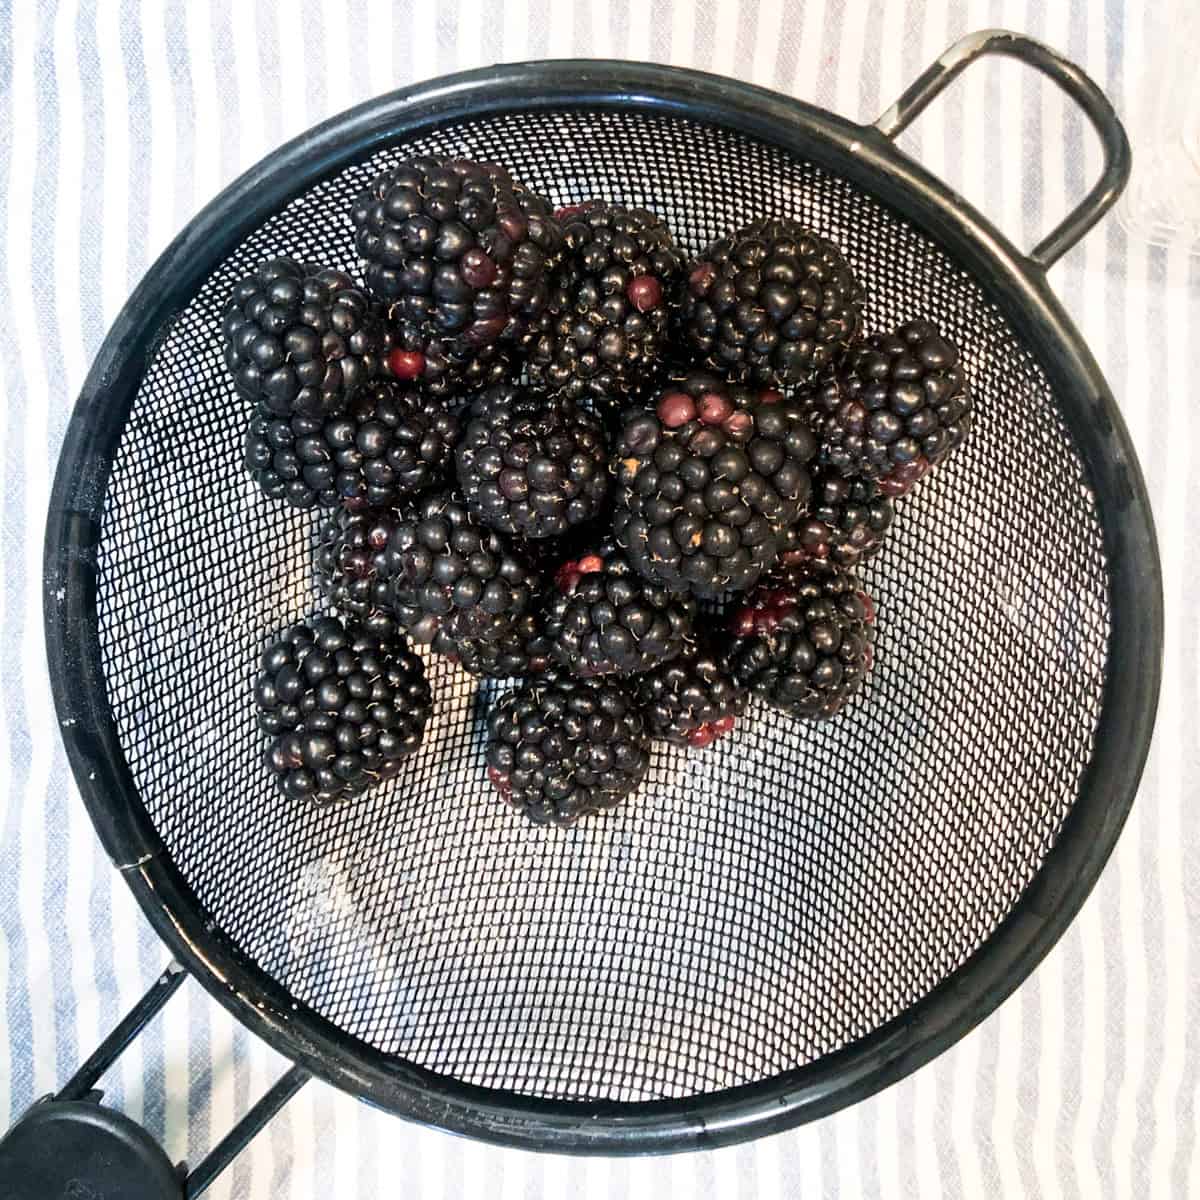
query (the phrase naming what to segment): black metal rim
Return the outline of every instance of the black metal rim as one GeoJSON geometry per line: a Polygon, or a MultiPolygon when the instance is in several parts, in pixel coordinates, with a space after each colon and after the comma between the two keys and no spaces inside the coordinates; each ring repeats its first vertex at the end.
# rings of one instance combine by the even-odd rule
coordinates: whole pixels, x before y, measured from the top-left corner
{"type": "Polygon", "coordinates": [[[1145,485],[1114,399],[1085,345],[1046,284],[1044,270],[879,132],[766,90],[695,71],[626,62],[568,61],[503,66],[444,78],[367,102],[285,145],[228,187],[191,222],[148,272],[109,331],[76,404],[59,462],[46,525],[44,606],[49,669],[60,726],[76,779],[100,838],[160,936],[203,985],[240,1020],[280,1052],[335,1085],[407,1118],[502,1143],[556,1152],[645,1153],[712,1147],[784,1130],[863,1099],[931,1060],[991,1013],[1035,967],[1079,911],[1116,842],[1135,794],[1152,732],[1161,672],[1162,628],[1161,574],[1145,485]],[[684,117],[741,132],[807,158],[849,179],[938,241],[982,285],[1037,354],[1054,388],[1096,490],[1111,576],[1111,653],[1095,752],[1058,842],[1012,912],[968,962],[902,1016],[832,1056],[752,1085],[680,1100],[604,1105],[540,1101],[506,1091],[478,1088],[381,1055],[301,1006],[206,927],[205,915],[152,828],[120,746],[106,694],[98,641],[96,557],[110,460],[159,331],[191,298],[211,268],[263,219],[312,184],[387,143],[487,113],[564,108],[616,108],[684,117]]]}

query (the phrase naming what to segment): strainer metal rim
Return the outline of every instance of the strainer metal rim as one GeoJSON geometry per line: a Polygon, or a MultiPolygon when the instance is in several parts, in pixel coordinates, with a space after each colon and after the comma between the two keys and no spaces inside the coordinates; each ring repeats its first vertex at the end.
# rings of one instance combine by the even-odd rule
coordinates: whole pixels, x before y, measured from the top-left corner
{"type": "Polygon", "coordinates": [[[625,62],[588,60],[506,65],[438,79],[383,96],[335,117],[277,150],[223,191],[182,232],[149,270],[110,329],[75,406],[62,450],[47,518],[43,601],[49,670],[60,728],[78,786],[101,840],[158,934],[201,983],[248,1028],[318,1077],[406,1118],[502,1143],[560,1152],[641,1153],[717,1146],[786,1129],[865,1098],[927,1062],[979,1023],[1032,971],[1076,914],[1108,858],[1133,800],[1151,737],[1160,679],[1162,639],[1161,574],[1146,491],[1130,440],[1100,370],[1046,282],[1044,266],[1021,253],[972,207],[896,148],[885,134],[764,89],[696,71],[625,62]],[[616,109],[687,118],[762,140],[847,178],[927,234],[976,279],[1032,349],[1048,377],[1094,487],[1110,571],[1112,635],[1095,751],[1055,846],[1011,912],[969,961],[901,1016],[844,1049],[794,1070],[731,1090],[667,1101],[598,1104],[549,1101],[463,1083],[381,1054],[305,1008],[216,934],[151,825],[121,747],[106,692],[97,626],[97,560],[107,480],[118,438],[161,333],[206,277],[260,221],[313,184],[388,143],[489,114],[566,108],[616,109]]]}

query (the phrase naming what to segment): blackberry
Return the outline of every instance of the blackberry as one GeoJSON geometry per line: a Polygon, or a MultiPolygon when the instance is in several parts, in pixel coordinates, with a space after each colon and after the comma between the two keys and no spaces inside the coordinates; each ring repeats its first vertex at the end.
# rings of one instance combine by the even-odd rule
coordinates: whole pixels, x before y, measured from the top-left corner
{"type": "MultiPolygon", "coordinates": [[[[387,375],[400,381],[418,385],[423,392],[445,401],[452,401],[462,393],[480,390],[512,378],[517,368],[517,358],[505,344],[496,343],[469,350],[456,346],[453,339],[435,336],[415,323],[402,321],[394,325],[391,315],[385,315],[385,333],[388,349],[384,362],[387,375]]],[[[391,314],[391,306],[385,306],[384,313],[391,314]]]]}
{"type": "Polygon", "coordinates": [[[807,395],[811,421],[821,443],[821,459],[846,475],[872,478],[886,496],[904,495],[931,467],[940,463],[965,439],[972,425],[973,405],[956,346],[929,321],[912,319],[890,334],[873,335],[849,354],[839,370],[829,374],[807,395]]]}
{"type": "Polygon", "coordinates": [[[330,447],[324,435],[324,418],[298,415],[289,418],[277,416],[259,404],[250,418],[244,441],[244,465],[257,485],[270,499],[281,500],[295,508],[332,507],[339,503],[337,472],[330,447]]]}
{"type": "Polygon", "coordinates": [[[315,617],[287,629],[265,649],[254,689],[259,725],[272,739],[265,759],[286,797],[326,804],[356,795],[378,781],[393,777],[419,745],[433,706],[422,663],[402,642],[385,647],[369,634],[332,617],[315,617]]]}
{"type": "Polygon", "coordinates": [[[527,612],[513,621],[506,631],[494,640],[469,638],[457,640],[447,649],[463,668],[471,674],[488,677],[504,678],[536,675],[546,670],[550,661],[550,642],[535,612],[527,612]]]}
{"type": "Polygon", "coordinates": [[[403,496],[424,490],[444,477],[459,430],[459,422],[439,400],[383,379],[361,388],[344,411],[327,417],[278,417],[259,405],[250,420],[245,441],[245,465],[267,496],[283,500],[296,508],[332,507],[341,502],[352,509],[397,503],[403,496]]]}
{"type": "Polygon", "coordinates": [[[536,575],[496,532],[479,524],[460,500],[449,492],[431,493],[408,503],[397,515],[384,550],[383,570],[390,582],[390,605],[399,623],[414,641],[429,645],[443,653],[454,653],[453,643],[466,638],[496,641],[530,608],[537,582],[536,575]]]}
{"type": "Polygon", "coordinates": [[[419,379],[428,390],[443,393],[461,385],[483,386],[507,374],[510,367],[503,355],[503,344],[518,341],[545,310],[548,296],[547,272],[561,250],[561,233],[546,201],[514,181],[497,165],[418,156],[376,176],[355,199],[351,215],[369,289],[387,304],[395,342],[389,361],[398,378],[419,379]]]}
{"type": "Polygon", "coordinates": [[[442,401],[415,388],[382,379],[361,389],[345,412],[327,421],[323,431],[336,467],[336,489],[344,504],[352,508],[395,504],[405,496],[423,491],[440,482],[447,472],[459,433],[459,422],[442,401]]]}
{"type": "Polygon", "coordinates": [[[225,361],[241,393],[277,417],[318,416],[339,411],[361,385],[381,372],[386,340],[382,326],[371,311],[367,297],[345,273],[280,257],[270,260],[237,284],[225,309],[222,324],[225,361]]]}
{"type": "Polygon", "coordinates": [[[400,629],[392,606],[392,579],[399,570],[397,555],[389,552],[399,517],[389,509],[368,509],[358,512],[342,511],[331,515],[321,526],[318,532],[314,555],[317,581],[326,602],[381,641],[391,641],[399,635],[400,629]]]}
{"type": "Polygon", "coordinates": [[[615,537],[641,575],[672,590],[710,597],[745,589],[776,562],[784,531],[797,520],[809,500],[810,478],[807,466],[817,447],[798,406],[775,391],[753,392],[694,371],[663,393],[654,410],[630,418],[621,431],[615,453],[619,481],[614,522],[615,537]]]}
{"type": "Polygon", "coordinates": [[[502,532],[533,539],[558,536],[598,515],[608,490],[607,451],[598,419],[565,397],[554,397],[507,383],[493,387],[476,396],[465,413],[465,428],[456,453],[458,480],[471,510],[486,524],[502,532]]]}
{"type": "Polygon", "coordinates": [[[664,588],[642,579],[634,570],[626,554],[609,545],[596,552],[563,564],[555,575],[560,595],[550,602],[546,616],[546,629],[555,661],[579,676],[642,672],[681,653],[690,639],[694,602],[672,595],[664,588]]]}
{"type": "Polygon", "coordinates": [[[755,590],[730,616],[731,639],[724,653],[724,665],[738,684],[749,688],[769,704],[796,717],[825,718],[836,714],[860,688],[873,663],[874,605],[853,574],[827,564],[812,564],[783,581],[766,584],[755,590]]]}
{"type": "Polygon", "coordinates": [[[679,656],[638,677],[636,685],[637,699],[651,735],[677,744],[703,748],[729,733],[747,708],[747,690],[736,682],[711,651],[692,647],[679,656]]]}
{"type": "Polygon", "coordinates": [[[556,212],[564,234],[564,256],[551,276],[548,309],[527,338],[527,368],[530,382],[551,394],[560,394],[587,404],[605,416],[625,397],[648,387],[659,373],[666,353],[671,298],[683,273],[684,259],[662,219],[646,210],[593,201],[556,212]]]}
{"type": "Polygon", "coordinates": [[[852,567],[877,553],[894,518],[894,504],[871,479],[845,477],[835,469],[818,465],[812,471],[813,486],[809,512],[786,532],[778,564],[785,570],[812,560],[829,560],[845,567],[852,567]]]}
{"type": "Polygon", "coordinates": [[[615,682],[600,678],[581,679],[559,672],[550,672],[505,694],[488,715],[487,761],[489,780],[507,802],[537,824],[569,825],[585,815],[612,808],[639,785],[649,765],[648,740],[644,723],[629,692],[615,682]]]}
{"type": "Polygon", "coordinates": [[[860,331],[862,291],[837,247],[788,218],[762,218],[710,246],[692,266],[681,293],[681,329],[683,340],[708,367],[741,382],[780,388],[800,383],[837,360],[860,331]]]}

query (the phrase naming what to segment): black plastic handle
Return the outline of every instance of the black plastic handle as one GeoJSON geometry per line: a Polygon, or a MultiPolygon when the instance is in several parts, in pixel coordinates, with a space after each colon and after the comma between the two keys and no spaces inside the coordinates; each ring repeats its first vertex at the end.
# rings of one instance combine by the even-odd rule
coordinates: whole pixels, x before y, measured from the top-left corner
{"type": "Polygon", "coordinates": [[[1017,33],[1001,30],[985,30],[967,35],[949,48],[906,89],[899,99],[876,120],[874,128],[890,139],[895,139],[971,62],[990,54],[1010,56],[1034,68],[1054,82],[1080,106],[1098,134],[1102,145],[1103,167],[1100,178],[1080,202],[1026,257],[1045,271],[1082,238],[1113,205],[1128,182],[1131,168],[1131,151],[1126,133],[1108,98],[1082,70],[1046,45],[1017,33]]]}
{"type": "Polygon", "coordinates": [[[103,1094],[94,1087],[123,1051],[167,1003],[187,977],[186,968],[174,961],[57,1094],[40,1100],[0,1141],[0,1195],[18,1200],[50,1194],[58,1196],[63,1179],[69,1181],[68,1195],[128,1196],[133,1200],[196,1200],[309,1078],[307,1070],[293,1064],[189,1174],[185,1165],[173,1166],[148,1132],[119,1113],[99,1107],[103,1094]],[[48,1162],[46,1146],[53,1139],[57,1158],[48,1162]]]}

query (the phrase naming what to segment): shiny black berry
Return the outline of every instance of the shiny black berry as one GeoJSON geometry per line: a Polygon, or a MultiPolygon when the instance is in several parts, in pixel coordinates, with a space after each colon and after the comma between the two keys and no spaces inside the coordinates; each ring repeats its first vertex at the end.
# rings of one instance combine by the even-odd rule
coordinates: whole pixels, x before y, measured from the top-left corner
{"type": "Polygon", "coordinates": [[[631,565],[626,553],[607,545],[598,552],[561,564],[556,576],[558,594],[547,606],[545,625],[553,657],[561,665],[576,675],[629,674],[646,670],[683,652],[690,638],[694,603],[642,578],[631,565]]]}
{"type": "Polygon", "coordinates": [[[670,589],[710,597],[747,588],[776,563],[783,536],[808,504],[811,485],[808,464],[817,447],[798,406],[775,390],[754,392],[694,371],[664,390],[654,409],[633,416],[623,425],[613,456],[618,478],[614,535],[639,574],[670,589]]]}
{"type": "Polygon", "coordinates": [[[442,482],[452,463],[452,452],[460,432],[458,420],[444,402],[416,388],[381,379],[362,388],[343,413],[326,421],[323,434],[331,450],[336,473],[335,487],[343,503],[352,508],[390,505],[442,482]]]}
{"type": "Polygon", "coordinates": [[[785,535],[780,552],[779,569],[785,571],[813,560],[828,560],[845,567],[851,567],[874,556],[879,550],[894,518],[894,504],[872,479],[845,477],[837,469],[819,464],[813,470],[813,487],[809,510],[785,535]]]}
{"type": "Polygon", "coordinates": [[[681,294],[680,330],[685,344],[710,368],[734,380],[773,388],[800,384],[837,360],[856,337],[861,325],[862,291],[837,247],[788,218],[763,218],[710,246],[691,267],[681,294]]]}
{"type": "Polygon", "coordinates": [[[609,486],[607,449],[599,420],[564,397],[551,397],[517,385],[507,384],[495,386],[476,396],[463,415],[464,429],[456,454],[458,480],[469,507],[481,521],[499,531],[529,539],[561,536],[598,516],[609,486]]]}
{"type": "Polygon", "coordinates": [[[533,571],[500,534],[478,523],[461,500],[449,492],[432,492],[402,507],[392,525],[385,550],[385,568],[391,591],[391,611],[410,638],[444,653],[454,654],[454,643],[462,639],[498,640],[531,607],[538,581],[533,571]]]}
{"type": "Polygon", "coordinates": [[[770,582],[752,591],[729,617],[730,638],[723,652],[723,665],[738,684],[749,689],[772,706],[795,716],[820,719],[835,715],[861,687],[873,663],[874,605],[853,574],[831,564],[813,563],[782,580],[770,582]]]}
{"type": "Polygon", "coordinates": [[[629,692],[619,683],[602,678],[581,678],[554,671],[528,681],[501,697],[488,716],[487,762],[489,778],[504,800],[537,824],[571,825],[582,816],[611,809],[636,788],[645,775],[649,761],[649,741],[643,721],[629,692]]]}
{"type": "Polygon", "coordinates": [[[300,415],[281,418],[259,405],[248,421],[243,448],[243,459],[246,469],[257,486],[271,499],[281,501],[294,508],[333,507],[339,503],[338,473],[332,448],[325,438],[325,418],[300,415]]]}
{"type": "Polygon", "coordinates": [[[266,262],[236,285],[222,317],[224,358],[240,392],[274,416],[319,416],[340,411],[360,386],[381,373],[387,344],[381,323],[371,311],[367,297],[345,273],[281,257],[266,262]]]}
{"type": "Polygon", "coordinates": [[[314,555],[317,581],[325,600],[342,614],[382,641],[394,640],[401,631],[393,606],[393,578],[399,571],[398,557],[390,547],[400,518],[394,510],[380,508],[354,512],[343,510],[331,515],[319,528],[314,555]]]}
{"type": "Polygon", "coordinates": [[[905,494],[932,467],[942,462],[969,434],[973,419],[973,403],[956,346],[929,321],[912,319],[892,333],[872,335],[849,353],[840,368],[826,375],[805,397],[813,428],[819,439],[821,460],[845,475],[873,479],[882,493],[892,497],[905,494]]]}
{"type": "Polygon", "coordinates": [[[672,300],[683,276],[684,260],[663,220],[646,210],[592,201],[559,211],[565,245],[562,260],[551,276],[547,310],[527,335],[527,368],[531,382],[551,394],[562,393],[608,416],[619,408],[624,398],[647,390],[661,372],[666,356],[672,300]]]}
{"type": "Polygon", "coordinates": [[[360,629],[331,617],[316,617],[287,629],[264,650],[254,691],[259,727],[272,738],[265,759],[286,797],[327,804],[356,795],[377,782],[393,777],[419,745],[433,706],[422,663],[402,642],[385,646],[360,629]]]}
{"type": "Polygon", "coordinates": [[[561,251],[561,234],[547,202],[511,179],[498,165],[424,156],[406,161],[372,179],[355,200],[351,215],[369,289],[385,303],[394,338],[390,367],[397,378],[417,381],[440,395],[462,386],[481,386],[506,376],[511,368],[504,347],[518,342],[545,310],[548,296],[547,274],[561,251]]]}
{"type": "Polygon", "coordinates": [[[434,645],[455,658],[463,669],[477,676],[499,678],[522,677],[540,674],[550,666],[550,642],[538,613],[530,611],[515,619],[504,633],[493,639],[466,638],[434,645]]]}
{"type": "Polygon", "coordinates": [[[651,735],[677,744],[703,748],[730,733],[746,708],[748,691],[731,676],[712,649],[692,646],[677,657],[639,676],[636,682],[636,694],[641,711],[651,735]]]}

